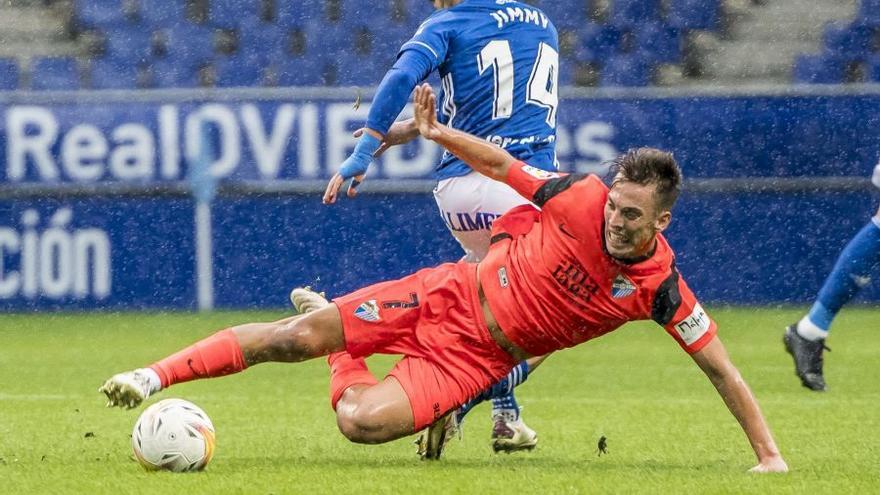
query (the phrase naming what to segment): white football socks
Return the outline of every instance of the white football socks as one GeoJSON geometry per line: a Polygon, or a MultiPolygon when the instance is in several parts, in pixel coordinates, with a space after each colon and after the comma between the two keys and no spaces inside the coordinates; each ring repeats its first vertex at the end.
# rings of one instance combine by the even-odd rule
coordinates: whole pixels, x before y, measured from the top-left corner
{"type": "Polygon", "coordinates": [[[150,388],[150,393],[156,393],[162,389],[161,380],[158,374],[153,369],[148,367],[149,368],[141,368],[134,371],[139,373],[147,378],[148,383],[150,388]]]}
{"type": "Polygon", "coordinates": [[[808,316],[804,316],[796,325],[796,330],[799,335],[805,339],[812,341],[822,340],[827,338],[829,332],[820,328],[811,321],[808,316]]]}

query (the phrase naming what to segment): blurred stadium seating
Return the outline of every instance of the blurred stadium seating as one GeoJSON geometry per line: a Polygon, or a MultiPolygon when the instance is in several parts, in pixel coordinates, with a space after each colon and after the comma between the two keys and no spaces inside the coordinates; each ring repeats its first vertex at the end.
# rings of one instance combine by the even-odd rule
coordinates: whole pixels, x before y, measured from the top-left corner
{"type": "MultiPolygon", "coordinates": [[[[392,62],[398,48],[434,9],[426,0],[384,0],[368,2],[337,0],[302,0],[290,3],[277,0],[74,0],[70,20],[74,37],[97,40],[78,58],[87,72],[81,73],[75,60],[38,60],[31,64],[31,89],[181,87],[204,86],[375,85],[392,62]]],[[[600,0],[536,0],[528,2],[544,9],[568,43],[562,50],[562,83],[592,85],[651,85],[655,69],[664,64],[678,64],[682,59],[687,31],[698,23],[703,30],[709,23],[682,18],[673,26],[671,12],[664,0],[614,0],[600,9],[600,0]]],[[[3,66],[3,88],[17,86],[17,66],[3,66]]],[[[700,1],[711,5],[716,14],[721,0],[700,1]]],[[[685,1],[681,8],[692,12],[692,6],[685,1]]]]}
{"type": "Polygon", "coordinates": [[[824,25],[820,52],[803,54],[797,57],[793,73],[793,81],[799,83],[832,84],[859,82],[878,82],[877,59],[878,44],[880,33],[880,0],[860,0],[853,19],[829,21],[824,25]]]}
{"type": "MultiPolygon", "coordinates": [[[[69,53],[39,53],[0,65],[0,88],[42,89],[308,85],[366,86],[376,84],[394,59],[397,49],[434,10],[427,0],[302,0],[290,2],[278,0],[72,0],[67,21],[71,38],[78,48],[74,61],[56,59],[69,53]],[[114,67],[119,77],[112,77],[114,67]]],[[[783,79],[799,83],[877,82],[880,23],[880,0],[839,0],[841,14],[825,15],[829,8],[801,0],[531,0],[525,1],[546,11],[560,32],[561,84],[579,86],[637,86],[683,84],[716,75],[715,85],[737,79],[723,73],[738,70],[753,58],[760,64],[775,56],[777,67],[772,75],[753,74],[755,80],[779,79],[781,57],[785,65],[783,79]],[[788,44],[802,49],[774,54],[781,45],[762,45],[767,36],[748,32],[773,29],[773,19],[755,27],[765,10],[775,7],[787,13],[799,8],[818,25],[810,30],[794,24],[791,30],[809,31],[819,51],[804,51],[804,40],[788,44]]]]}

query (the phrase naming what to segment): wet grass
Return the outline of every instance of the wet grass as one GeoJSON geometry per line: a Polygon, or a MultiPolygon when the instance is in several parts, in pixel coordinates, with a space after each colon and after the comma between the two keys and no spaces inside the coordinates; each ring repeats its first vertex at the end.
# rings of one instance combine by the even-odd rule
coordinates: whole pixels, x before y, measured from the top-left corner
{"type": "MultiPolygon", "coordinates": [[[[139,411],[106,410],[96,390],[104,378],[117,371],[146,364],[217,329],[236,323],[279,316],[269,313],[48,315],[4,315],[0,320],[0,481],[3,493],[416,493],[501,493],[513,491],[556,493],[730,493],[877,492],[880,475],[880,380],[880,309],[847,309],[835,324],[826,363],[829,392],[818,395],[800,387],[781,344],[781,327],[799,317],[798,309],[715,308],[711,310],[733,359],[755,391],[793,472],[786,475],[752,476],[745,471],[755,463],[746,439],[707,380],[670,338],[653,324],[635,324],[589,344],[556,354],[518,390],[526,421],[540,433],[540,444],[532,454],[496,455],[490,451],[488,408],[480,405],[466,420],[463,441],[454,441],[441,462],[419,462],[408,439],[379,446],[351,445],[336,431],[327,396],[327,370],[323,359],[298,365],[264,365],[235,376],[178,386],[159,397],[184,397],[202,406],[214,420],[218,438],[217,454],[206,472],[193,474],[147,473],[130,457],[129,435],[139,411]],[[597,439],[608,436],[609,455],[597,456],[597,439]]],[[[394,359],[383,356],[370,362],[380,374],[389,368],[394,359]]]]}

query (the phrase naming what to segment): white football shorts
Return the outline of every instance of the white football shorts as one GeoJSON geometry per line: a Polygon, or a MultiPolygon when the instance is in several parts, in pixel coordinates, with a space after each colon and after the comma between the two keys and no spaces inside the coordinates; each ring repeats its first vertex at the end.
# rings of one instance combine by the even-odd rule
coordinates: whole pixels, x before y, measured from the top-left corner
{"type": "Polygon", "coordinates": [[[434,196],[444,222],[465,252],[464,260],[474,262],[482,260],[488,252],[492,222],[511,208],[531,203],[506,184],[496,181],[476,172],[472,172],[464,176],[450,178],[441,180],[434,189],[434,196]]]}

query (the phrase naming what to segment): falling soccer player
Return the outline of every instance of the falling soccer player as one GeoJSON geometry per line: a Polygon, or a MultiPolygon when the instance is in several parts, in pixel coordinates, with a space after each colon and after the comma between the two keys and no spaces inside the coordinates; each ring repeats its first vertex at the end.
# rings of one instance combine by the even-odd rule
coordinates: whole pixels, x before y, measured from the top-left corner
{"type": "Polygon", "coordinates": [[[298,362],[327,355],[331,373],[331,398],[340,431],[353,443],[382,443],[414,434],[440,419],[454,417],[454,410],[504,376],[522,360],[583,343],[617,329],[628,321],[652,319],[662,326],[705,373],[743,429],[758,460],[754,472],[783,472],[788,470],[750,388],[730,360],[710,317],[706,314],[676,268],[673,252],[661,233],[668,226],[681,183],[680,169],[670,153],[650,148],[633,149],[617,158],[617,172],[609,190],[596,175],[558,174],[530,167],[495,145],[437,122],[433,90],[425,83],[414,94],[415,118],[421,135],[436,142],[486,176],[505,182],[542,209],[524,205],[507,213],[493,225],[493,242],[487,257],[478,264],[458,262],[427,269],[397,280],[376,284],[335,299],[332,304],[312,312],[276,322],[239,325],[217,333],[149,366],[111,376],[101,387],[111,406],[134,407],[159,390],[193,379],[227,375],[264,362],[298,362]],[[375,379],[362,358],[377,353],[404,355],[382,382],[375,379]]]}
{"type": "MultiPolygon", "coordinates": [[[[447,125],[499,144],[515,157],[543,170],[556,171],[556,118],[558,106],[559,37],[552,21],[538,7],[512,0],[433,0],[436,11],[421,24],[413,37],[401,46],[397,60],[379,84],[363,129],[358,131],[359,143],[327,186],[324,203],[334,203],[344,182],[351,179],[348,195],[353,196],[372,160],[389,146],[402,144],[419,136],[413,119],[394,122],[408,101],[415,87],[436,70],[442,81],[439,120],[447,125]]],[[[446,153],[435,167],[434,178],[438,180],[434,195],[441,217],[464,251],[466,260],[478,263],[488,252],[492,219],[528,201],[503,182],[494,181],[474,171],[458,157],[446,153]]],[[[460,417],[479,400],[491,400],[493,426],[491,440],[494,451],[532,450],[539,437],[523,420],[513,391],[545,357],[537,356],[516,366],[508,376],[486,390],[460,411],[460,417]]],[[[430,440],[442,435],[440,424],[426,432],[419,452],[426,457],[438,457],[442,446],[430,440]]],[[[316,298],[306,292],[298,292],[292,298],[296,307],[316,298]]]]}

